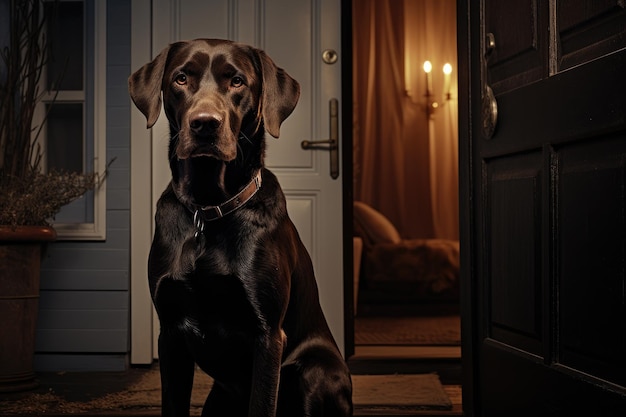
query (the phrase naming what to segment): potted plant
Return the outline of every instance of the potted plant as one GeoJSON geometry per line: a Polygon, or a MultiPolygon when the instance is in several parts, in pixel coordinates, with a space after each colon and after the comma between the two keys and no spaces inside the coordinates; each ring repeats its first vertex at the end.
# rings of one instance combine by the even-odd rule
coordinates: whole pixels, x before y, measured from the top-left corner
{"type": "Polygon", "coordinates": [[[39,287],[39,271],[42,249],[46,243],[56,239],[56,233],[49,222],[62,207],[95,187],[97,175],[56,171],[43,172],[41,167],[44,156],[37,141],[44,122],[34,123],[35,108],[42,100],[45,92],[41,91],[40,81],[46,65],[48,48],[45,33],[45,18],[42,0],[9,0],[0,5],[9,10],[0,10],[4,16],[0,25],[0,318],[0,392],[30,388],[36,385],[33,367],[35,325],[38,309],[39,287]]]}

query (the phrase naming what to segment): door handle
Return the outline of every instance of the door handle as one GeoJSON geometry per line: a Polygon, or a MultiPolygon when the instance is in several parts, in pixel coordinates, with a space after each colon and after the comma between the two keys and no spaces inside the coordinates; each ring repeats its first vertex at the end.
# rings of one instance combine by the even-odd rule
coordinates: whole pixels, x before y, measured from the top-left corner
{"type": "Polygon", "coordinates": [[[497,101],[488,81],[488,61],[496,47],[494,34],[490,33],[487,33],[486,37],[482,62],[483,66],[483,89],[481,97],[482,102],[481,106],[482,130],[483,136],[487,139],[491,139],[494,135],[498,119],[498,108],[497,101]]]}
{"type": "Polygon", "coordinates": [[[329,151],[330,159],[330,175],[332,179],[337,179],[339,175],[339,161],[338,130],[339,121],[338,120],[338,100],[334,98],[329,101],[329,139],[314,141],[304,140],[300,143],[303,150],[325,150],[329,151]]]}

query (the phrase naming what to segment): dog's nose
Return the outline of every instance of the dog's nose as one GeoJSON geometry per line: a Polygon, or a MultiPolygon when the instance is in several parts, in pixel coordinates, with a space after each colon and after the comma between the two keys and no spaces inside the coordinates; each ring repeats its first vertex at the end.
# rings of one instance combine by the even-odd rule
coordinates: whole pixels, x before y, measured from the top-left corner
{"type": "Polygon", "coordinates": [[[200,136],[206,136],[210,135],[214,133],[218,130],[222,123],[222,118],[218,115],[214,113],[204,112],[200,112],[193,116],[190,120],[190,127],[192,131],[196,134],[200,136]]]}

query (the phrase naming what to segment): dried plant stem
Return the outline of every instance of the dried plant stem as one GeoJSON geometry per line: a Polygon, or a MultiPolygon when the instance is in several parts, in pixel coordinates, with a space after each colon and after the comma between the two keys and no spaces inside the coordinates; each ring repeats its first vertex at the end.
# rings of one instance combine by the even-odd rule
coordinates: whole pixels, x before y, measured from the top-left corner
{"type": "MultiPolygon", "coordinates": [[[[45,225],[62,207],[95,187],[98,175],[55,171],[44,173],[39,170],[44,156],[37,140],[42,130],[51,105],[44,111],[44,118],[37,126],[33,126],[33,118],[37,109],[47,92],[40,90],[43,72],[46,67],[48,46],[45,34],[46,24],[43,0],[8,0],[9,13],[8,44],[0,48],[0,224],[19,225],[45,225]]],[[[55,102],[57,91],[49,102],[55,102]]]]}

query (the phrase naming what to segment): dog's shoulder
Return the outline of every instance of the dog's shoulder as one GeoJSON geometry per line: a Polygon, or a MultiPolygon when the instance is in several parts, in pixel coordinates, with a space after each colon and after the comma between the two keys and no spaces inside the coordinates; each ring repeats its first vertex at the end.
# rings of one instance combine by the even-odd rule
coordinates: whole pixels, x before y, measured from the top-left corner
{"type": "Polygon", "coordinates": [[[270,170],[263,168],[262,173],[262,184],[254,199],[250,200],[249,211],[250,216],[249,220],[260,225],[264,224],[267,228],[273,224],[277,225],[287,218],[287,208],[285,196],[277,178],[270,170]]]}
{"type": "Polygon", "coordinates": [[[171,223],[176,220],[182,220],[188,216],[188,210],[178,199],[171,183],[170,182],[157,201],[156,208],[155,220],[157,224],[162,223],[171,223]]]}

